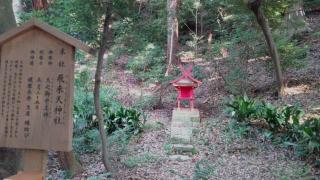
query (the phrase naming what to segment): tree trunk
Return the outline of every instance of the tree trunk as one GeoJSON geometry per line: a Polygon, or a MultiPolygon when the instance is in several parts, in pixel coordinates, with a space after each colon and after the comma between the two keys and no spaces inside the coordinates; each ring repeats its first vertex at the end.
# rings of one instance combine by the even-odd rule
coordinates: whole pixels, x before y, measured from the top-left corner
{"type": "Polygon", "coordinates": [[[107,147],[108,144],[107,141],[106,133],[104,127],[104,118],[100,102],[100,90],[101,80],[103,65],[104,55],[108,48],[107,41],[110,35],[110,31],[109,26],[111,21],[112,7],[112,3],[110,0],[106,2],[105,20],[104,21],[103,32],[100,44],[100,48],[98,54],[98,59],[95,76],[94,95],[95,108],[98,121],[99,125],[99,130],[101,138],[102,146],[102,161],[106,169],[112,172],[113,172],[113,169],[109,160],[109,155],[107,147]]]}
{"type": "MultiPolygon", "coordinates": [[[[21,155],[21,151],[19,150],[10,149],[6,148],[0,148],[0,179],[16,174],[17,171],[19,167],[19,163],[21,155]]],[[[14,15],[12,7],[12,0],[0,0],[0,34],[1,34],[12,28],[16,26],[15,18],[14,15]]]]}
{"type": "Polygon", "coordinates": [[[266,40],[268,46],[269,52],[274,64],[278,86],[278,93],[280,96],[284,94],[284,85],[281,67],[280,60],[276,45],[275,44],[273,40],[269,24],[267,20],[261,7],[262,0],[257,0],[249,2],[248,3],[249,8],[255,15],[258,23],[262,30],[266,40]]]}
{"type": "Polygon", "coordinates": [[[47,0],[32,0],[32,3],[33,9],[37,10],[46,9],[47,9],[49,5],[47,0]]]}
{"type": "Polygon", "coordinates": [[[12,0],[13,3],[12,3],[14,15],[15,16],[15,20],[18,24],[20,22],[19,17],[18,15],[23,12],[23,6],[21,2],[21,0],[12,0]]]}
{"type": "Polygon", "coordinates": [[[68,170],[72,172],[74,174],[78,174],[82,172],[83,170],[82,166],[80,164],[75,157],[75,156],[72,150],[71,152],[58,152],[58,158],[61,165],[64,170],[68,170]]]}
{"type": "Polygon", "coordinates": [[[177,65],[179,64],[179,60],[177,56],[178,46],[178,40],[179,30],[177,14],[177,8],[179,1],[180,0],[167,0],[167,9],[168,15],[167,24],[168,22],[167,28],[168,26],[167,35],[167,57],[168,65],[166,73],[166,75],[167,77],[172,68],[172,64],[177,65]]]}
{"type": "Polygon", "coordinates": [[[12,0],[0,0],[0,34],[1,34],[10,29],[11,28],[16,26],[16,23],[13,11],[12,4],[12,0]]]}

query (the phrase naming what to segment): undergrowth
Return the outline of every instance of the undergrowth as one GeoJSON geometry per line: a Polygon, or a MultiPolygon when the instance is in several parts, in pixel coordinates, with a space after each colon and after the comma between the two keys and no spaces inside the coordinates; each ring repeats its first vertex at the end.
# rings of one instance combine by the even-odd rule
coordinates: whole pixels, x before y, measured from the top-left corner
{"type": "Polygon", "coordinates": [[[249,133],[251,128],[254,128],[256,123],[265,124],[259,127],[264,128],[263,132],[265,136],[276,142],[280,143],[286,147],[294,149],[295,154],[301,157],[309,157],[315,160],[316,164],[319,160],[320,146],[320,118],[312,118],[303,120],[303,109],[298,104],[294,105],[277,106],[264,102],[260,102],[244,95],[236,98],[227,103],[227,111],[233,119],[232,126],[239,130],[238,132],[242,135],[249,133]]]}
{"type": "MultiPolygon", "coordinates": [[[[98,121],[95,114],[94,103],[94,99],[92,91],[92,82],[93,76],[87,69],[76,75],[75,83],[74,108],[73,117],[74,121],[73,142],[73,146],[76,153],[91,153],[99,150],[101,146],[101,141],[99,131],[98,121]]],[[[100,100],[104,115],[105,129],[111,145],[116,152],[116,154],[122,154],[125,150],[128,143],[131,137],[140,133],[143,129],[144,118],[142,113],[135,109],[123,107],[120,102],[113,98],[117,95],[116,90],[108,86],[102,86],[101,91],[101,96],[100,100]]]]}

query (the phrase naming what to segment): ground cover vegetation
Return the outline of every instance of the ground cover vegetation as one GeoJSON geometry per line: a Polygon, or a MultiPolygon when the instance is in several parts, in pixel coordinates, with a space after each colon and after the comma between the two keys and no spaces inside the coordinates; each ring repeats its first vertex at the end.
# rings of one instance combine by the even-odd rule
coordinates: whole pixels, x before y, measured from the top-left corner
{"type": "MultiPolygon", "coordinates": [[[[58,0],[48,1],[46,6],[35,6],[35,0],[21,0],[22,7],[16,15],[19,24],[35,17],[85,42],[98,50],[104,47],[107,52],[100,55],[105,62],[102,67],[100,98],[103,126],[99,125],[93,92],[95,88],[96,59],[77,50],[73,111],[74,128],[73,135],[73,147],[76,158],[84,168],[83,172],[76,174],[62,168],[55,155],[49,155],[54,167],[48,170],[48,179],[67,179],[72,178],[105,179],[113,177],[117,179],[137,178],[146,179],[194,179],[245,178],[249,179],[270,178],[282,179],[319,178],[320,154],[319,82],[320,0],[247,0],[243,1],[235,0],[115,0],[58,0]],[[195,64],[193,76],[204,82],[197,92],[198,104],[203,121],[193,137],[197,148],[187,160],[172,161],[169,157],[172,153],[172,146],[169,141],[171,110],[174,106],[176,95],[169,82],[180,74],[176,64],[195,64]],[[101,160],[101,149],[102,145],[100,128],[104,128],[107,140],[108,160],[112,165],[112,169],[106,170],[101,160]],[[176,52],[171,63],[170,52],[176,52]],[[282,94],[281,89],[287,89],[287,94],[282,94]],[[178,32],[175,37],[171,32],[178,32]]],[[[4,16],[0,13],[0,23],[4,16]]]]}
{"type": "Polygon", "coordinates": [[[296,155],[304,157],[312,157],[315,162],[319,165],[319,152],[320,148],[319,129],[320,117],[314,117],[303,120],[302,118],[304,113],[299,105],[295,105],[275,106],[269,103],[257,101],[248,97],[247,94],[243,96],[240,96],[233,100],[227,103],[228,111],[232,117],[236,120],[240,127],[244,128],[247,131],[243,131],[243,135],[249,132],[249,128],[245,128],[246,126],[254,127],[258,123],[261,127],[265,127],[262,132],[264,134],[275,141],[295,150],[296,155]],[[261,126],[261,123],[267,126],[261,126]]]}

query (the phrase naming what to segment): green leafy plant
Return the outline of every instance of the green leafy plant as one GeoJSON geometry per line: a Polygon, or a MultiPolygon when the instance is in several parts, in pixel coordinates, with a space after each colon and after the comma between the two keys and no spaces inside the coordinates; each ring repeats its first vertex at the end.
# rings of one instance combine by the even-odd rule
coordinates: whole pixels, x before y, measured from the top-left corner
{"type": "Polygon", "coordinates": [[[288,105],[281,107],[276,107],[269,103],[263,102],[259,107],[257,111],[256,116],[257,118],[261,118],[265,120],[272,132],[273,131],[278,131],[282,129],[293,131],[291,135],[289,135],[293,138],[295,130],[299,127],[300,124],[299,121],[303,114],[303,110],[297,105],[291,106],[292,105],[288,105]]]}
{"type": "Polygon", "coordinates": [[[319,118],[317,119],[312,119],[305,121],[302,125],[303,136],[301,141],[298,142],[299,146],[306,150],[310,153],[320,152],[320,120],[319,118]]]}
{"type": "Polygon", "coordinates": [[[285,122],[285,118],[277,107],[273,106],[272,104],[263,102],[263,110],[262,117],[267,123],[269,127],[272,131],[274,131],[278,130],[282,128],[285,122]]]}
{"type": "Polygon", "coordinates": [[[107,107],[103,109],[105,113],[106,117],[105,121],[108,134],[110,134],[118,129],[123,129],[130,133],[134,134],[135,135],[141,132],[143,128],[143,125],[141,121],[141,113],[138,111],[134,109],[127,109],[123,107],[121,107],[116,111],[111,110],[111,109],[107,107]]]}
{"type": "Polygon", "coordinates": [[[73,146],[75,151],[80,154],[85,153],[89,153],[97,151],[100,147],[101,142],[99,132],[97,129],[91,129],[83,132],[85,133],[80,136],[81,135],[74,136],[73,141],[73,146]]]}
{"type": "Polygon", "coordinates": [[[243,95],[238,97],[232,101],[227,103],[226,105],[229,109],[226,110],[231,114],[231,116],[234,118],[238,121],[243,122],[247,121],[255,114],[256,110],[256,104],[254,100],[249,98],[247,95],[243,95]]]}

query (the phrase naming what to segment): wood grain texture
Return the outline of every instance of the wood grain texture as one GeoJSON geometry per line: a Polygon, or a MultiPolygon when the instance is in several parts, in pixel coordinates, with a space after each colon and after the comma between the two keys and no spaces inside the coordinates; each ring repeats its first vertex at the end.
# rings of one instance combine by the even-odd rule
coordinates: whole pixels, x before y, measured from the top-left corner
{"type": "Polygon", "coordinates": [[[1,47],[0,84],[0,147],[65,151],[71,151],[72,147],[72,110],[74,70],[74,57],[75,49],[73,45],[68,44],[54,36],[38,28],[34,27],[5,42],[1,47]]]}

